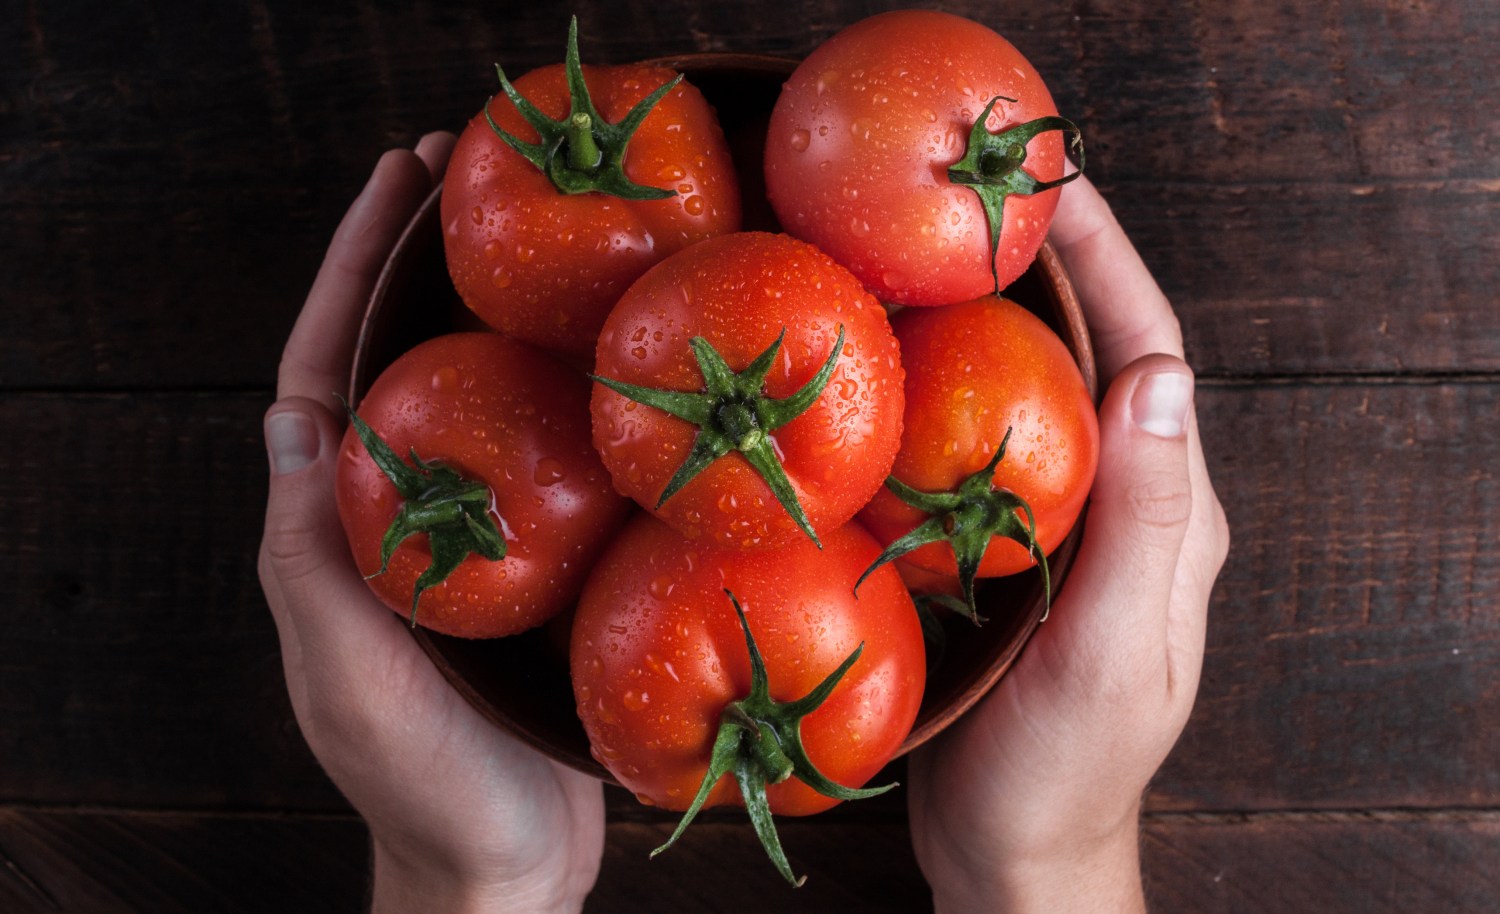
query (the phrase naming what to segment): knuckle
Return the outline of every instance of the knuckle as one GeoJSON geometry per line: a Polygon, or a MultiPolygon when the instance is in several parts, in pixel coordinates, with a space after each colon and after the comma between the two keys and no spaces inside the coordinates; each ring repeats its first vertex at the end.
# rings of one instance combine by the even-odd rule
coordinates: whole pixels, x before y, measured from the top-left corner
{"type": "Polygon", "coordinates": [[[268,517],[261,549],[260,572],[263,580],[269,578],[284,584],[295,583],[312,575],[324,568],[327,562],[322,545],[324,541],[324,532],[306,517],[294,515],[273,515],[268,517]]]}
{"type": "Polygon", "coordinates": [[[1135,521],[1145,527],[1164,530],[1174,530],[1186,525],[1191,515],[1193,500],[1188,480],[1179,474],[1155,473],[1129,486],[1125,492],[1127,508],[1135,521]]]}

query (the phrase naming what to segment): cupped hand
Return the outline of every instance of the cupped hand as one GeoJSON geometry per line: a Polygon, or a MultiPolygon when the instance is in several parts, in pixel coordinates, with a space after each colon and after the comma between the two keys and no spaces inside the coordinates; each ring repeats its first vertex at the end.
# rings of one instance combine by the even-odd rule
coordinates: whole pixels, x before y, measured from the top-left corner
{"type": "Polygon", "coordinates": [[[374,910],[577,910],[597,877],[603,846],[603,802],[600,782],[547,759],[486,722],[447,684],[397,616],[372,595],[355,567],[336,511],[333,478],[345,420],[334,393],[346,388],[357,329],[382,265],[412,214],[438,181],[454,142],[448,134],[432,134],[411,150],[388,151],[341,223],[282,355],[276,402],[266,414],[264,428],[271,468],[270,491],[259,564],[261,582],[278,628],[291,703],[307,741],[329,775],[370,826],[375,860],[374,910]]]}
{"type": "Polygon", "coordinates": [[[978,706],[910,760],[910,815],[915,851],[940,911],[1125,911],[1142,909],[1137,830],[1142,793],[1184,728],[1193,703],[1202,664],[1208,599],[1228,549],[1228,529],[1206,469],[1193,410],[1193,375],[1183,360],[1182,337],[1171,307],[1095,188],[1082,177],[1064,188],[1050,236],[1071,275],[1091,328],[1101,377],[1109,386],[1100,409],[1101,455],[1079,554],[1051,613],[1005,678],[978,706]]]}

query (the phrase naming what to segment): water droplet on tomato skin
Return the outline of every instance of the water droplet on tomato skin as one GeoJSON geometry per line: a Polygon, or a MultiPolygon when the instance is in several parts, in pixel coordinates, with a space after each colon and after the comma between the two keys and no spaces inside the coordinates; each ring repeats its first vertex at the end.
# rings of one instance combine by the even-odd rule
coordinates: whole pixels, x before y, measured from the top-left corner
{"type": "Polygon", "coordinates": [[[809,147],[811,137],[809,131],[805,129],[799,128],[792,131],[788,138],[788,143],[792,150],[798,152],[803,152],[809,147]]]}
{"type": "Polygon", "coordinates": [[[484,223],[485,219],[483,208],[479,206],[474,206],[471,212],[471,220],[477,225],[481,225],[484,223]]]}
{"type": "Polygon", "coordinates": [[[654,577],[648,586],[649,593],[658,600],[665,600],[670,596],[675,588],[675,581],[668,575],[663,574],[654,577]]]}
{"type": "Polygon", "coordinates": [[[639,692],[632,690],[627,690],[622,696],[622,704],[628,711],[637,712],[644,710],[649,704],[650,699],[649,694],[643,691],[639,692]]]}
{"type": "Polygon", "coordinates": [[[442,366],[434,372],[431,381],[431,386],[434,391],[451,391],[457,388],[459,384],[459,373],[454,366],[442,366]]]}
{"type": "Polygon", "coordinates": [[[533,475],[533,480],[537,485],[545,487],[555,485],[566,477],[566,470],[562,463],[554,457],[544,457],[537,461],[533,475]]]}

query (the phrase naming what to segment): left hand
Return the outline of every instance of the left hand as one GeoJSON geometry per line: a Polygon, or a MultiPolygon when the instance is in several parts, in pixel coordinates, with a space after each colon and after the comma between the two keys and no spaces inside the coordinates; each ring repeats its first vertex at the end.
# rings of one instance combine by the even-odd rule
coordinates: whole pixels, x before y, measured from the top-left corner
{"type": "Polygon", "coordinates": [[[368,823],[375,851],[374,910],[577,911],[597,877],[604,840],[602,784],[542,756],[484,720],[448,685],[398,617],[373,595],[355,567],[335,506],[334,469],[343,433],[343,411],[333,394],[346,386],[358,326],[380,270],[409,218],[440,177],[455,139],[448,134],[431,134],[415,148],[387,152],[339,227],[283,353],[277,396],[264,421],[272,477],[258,572],[278,630],[292,705],[307,741],[329,775],[368,823]]]}

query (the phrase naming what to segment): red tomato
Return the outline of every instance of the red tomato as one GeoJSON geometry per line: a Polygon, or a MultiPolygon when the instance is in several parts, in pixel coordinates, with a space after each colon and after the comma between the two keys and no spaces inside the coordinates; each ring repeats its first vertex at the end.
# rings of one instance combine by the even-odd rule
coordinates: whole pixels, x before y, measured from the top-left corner
{"type": "MultiPolygon", "coordinates": [[[[336,478],[338,509],[357,564],[378,597],[405,617],[417,599],[416,623],[447,634],[473,638],[509,635],[538,625],[572,604],[595,557],[626,516],[630,502],[614,493],[589,439],[586,377],[553,359],[492,332],[449,334],[423,343],[403,355],[380,375],[358,408],[358,414],[413,474],[421,472],[408,461],[412,452],[425,464],[438,464],[467,481],[478,507],[469,519],[487,523],[504,538],[505,556],[496,561],[468,554],[444,580],[414,595],[418,579],[434,562],[433,538],[460,536],[470,528],[469,520],[455,516],[453,526],[408,537],[394,551],[382,574],[382,537],[409,503],[374,460],[353,424],[345,435],[336,478]]],[[[424,476],[429,488],[444,474],[435,468],[424,476]]]]}
{"type": "MultiPolygon", "coordinates": [[[[481,111],[461,134],[448,167],[441,204],[447,262],[453,282],[465,303],[489,325],[513,337],[552,351],[585,357],[591,353],[600,327],[612,304],[633,280],[661,258],[710,236],[738,230],[741,214],[739,191],[728,148],[713,111],[697,89],[684,82],[671,89],[640,123],[623,150],[623,175],[630,181],[671,194],[661,199],[630,200],[599,191],[563,193],[544,172],[500,138],[481,111]]],[[[629,66],[580,68],[594,107],[606,125],[618,125],[639,102],[677,76],[663,67],[629,66]]],[[[553,65],[529,72],[515,81],[514,88],[549,118],[566,118],[571,109],[567,65],[553,65]]],[[[497,96],[488,103],[487,112],[500,127],[524,142],[536,143],[539,135],[507,97],[497,96]]],[[[612,151],[595,129],[592,134],[606,161],[612,151]]],[[[566,162],[570,149],[566,143],[553,159],[566,162]]]]}
{"type": "MultiPolygon", "coordinates": [[[[771,117],[765,155],[766,191],[785,231],[814,243],[850,269],[880,300],[910,305],[937,305],[964,301],[1005,287],[1026,269],[1045,237],[1059,197],[1055,191],[1006,197],[996,253],[983,204],[973,187],[952,181],[948,170],[962,160],[971,143],[971,129],[989,104],[999,98],[984,125],[992,135],[1058,112],[1039,74],[1010,43],[979,23],[941,12],[908,9],[870,17],[839,32],[811,53],[786,83],[771,117]]],[[[1001,153],[990,157],[1011,169],[1006,180],[1056,181],[1063,177],[1065,158],[1061,121],[1019,146],[1025,167],[1001,153]]]]}
{"type": "MultiPolygon", "coordinates": [[[[993,471],[992,488],[1013,491],[1034,513],[1036,545],[1044,554],[1053,551],[1071,530],[1085,503],[1097,466],[1099,443],[1097,416],[1083,378],[1065,345],[1039,318],[1009,300],[990,296],[943,308],[902,310],[892,320],[906,363],[906,426],[891,477],[920,492],[951,492],[986,467],[1009,432],[1006,452],[993,471]]],[[[893,542],[929,518],[886,488],[860,514],[861,521],[884,543],[893,542]]],[[[1037,561],[1027,549],[1009,538],[990,537],[977,571],[979,577],[1003,576],[1029,568],[1037,561]]],[[[903,559],[930,571],[951,575],[958,572],[952,547],[936,541],[903,555],[903,559]]]]}
{"type": "Polygon", "coordinates": [[[769,460],[779,466],[811,529],[821,533],[845,524],[882,484],[899,444],[903,398],[901,358],[885,311],[848,272],[813,247],[783,235],[741,233],[705,241],[662,262],[631,287],[608,317],[597,346],[593,402],[594,441],[619,490],[638,501],[688,537],[736,547],[774,546],[806,537],[792,504],[784,507],[770,481],[776,472],[752,461],[769,460]],[[717,394],[691,341],[699,337],[721,357],[727,372],[740,372],[739,385],[784,333],[762,383],[750,392],[717,394]],[[816,380],[832,359],[831,374],[816,399],[793,419],[777,427],[763,421],[767,400],[785,400],[816,380]],[[619,384],[666,390],[687,401],[696,397],[702,425],[619,393],[619,384]],[[707,436],[720,435],[746,445],[712,461],[674,493],[668,488],[707,436]]]}
{"type": "MultiPolygon", "coordinates": [[[[852,583],[879,552],[879,545],[855,523],[825,533],[821,551],[805,538],[779,550],[722,549],[688,541],[652,516],[640,515],[623,530],[598,564],[581,597],[572,633],[571,670],[578,711],[596,758],[645,804],[687,810],[702,785],[727,707],[751,693],[752,671],[746,640],[726,589],[738,600],[763,659],[771,699],[791,703],[809,694],[863,644],[862,650],[823,703],[800,720],[801,741],[814,768],[839,785],[856,788],[875,775],[898,750],[915,719],[925,683],[924,645],[915,609],[894,569],[884,567],[865,581],[856,599],[852,583]]],[[[813,790],[796,775],[764,789],[772,813],[804,815],[826,810],[838,801],[813,790]]],[[[728,776],[712,786],[705,805],[744,804],[734,778],[728,776]]]]}

